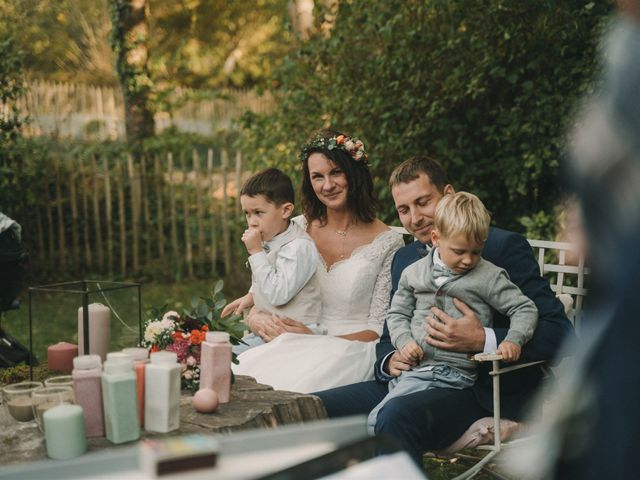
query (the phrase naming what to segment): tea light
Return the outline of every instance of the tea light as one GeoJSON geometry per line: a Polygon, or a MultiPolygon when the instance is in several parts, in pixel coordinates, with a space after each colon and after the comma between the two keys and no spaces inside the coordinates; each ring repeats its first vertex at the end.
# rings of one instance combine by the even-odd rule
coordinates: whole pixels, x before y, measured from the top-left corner
{"type": "Polygon", "coordinates": [[[72,344],[65,342],[60,342],[56,344],[48,347],[48,366],[49,370],[52,370],[70,373],[73,368],[73,358],[78,356],[78,349],[77,345],[72,344]]]}
{"type": "Polygon", "coordinates": [[[26,422],[34,419],[34,415],[32,407],[33,403],[31,399],[26,397],[20,397],[14,399],[7,402],[7,408],[11,416],[16,420],[20,422],[26,422]]]}
{"type": "Polygon", "coordinates": [[[73,392],[71,386],[46,386],[37,388],[31,392],[31,397],[33,408],[33,413],[37,423],[41,431],[44,431],[43,416],[46,411],[61,404],[71,404],[73,401],[73,392]]]}
{"type": "Polygon", "coordinates": [[[5,386],[2,390],[3,396],[3,402],[7,408],[8,413],[17,421],[22,422],[27,422],[33,420],[34,416],[33,409],[33,401],[31,398],[31,392],[43,385],[39,382],[22,382],[5,386]]]}
{"type": "Polygon", "coordinates": [[[68,387],[72,387],[73,384],[71,375],[65,375],[61,376],[55,376],[44,380],[44,385],[48,387],[64,386],[68,387]]]}
{"type": "Polygon", "coordinates": [[[52,408],[43,413],[43,417],[47,455],[51,458],[61,460],[74,458],[81,455],[86,452],[87,448],[83,413],[83,409],[78,405],[68,405],[64,404],[52,408]]]}

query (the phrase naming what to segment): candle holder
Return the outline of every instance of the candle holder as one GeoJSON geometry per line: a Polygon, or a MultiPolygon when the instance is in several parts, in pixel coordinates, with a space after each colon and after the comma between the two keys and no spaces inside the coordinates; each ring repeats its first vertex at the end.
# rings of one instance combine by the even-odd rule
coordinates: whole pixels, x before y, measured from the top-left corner
{"type": "Polygon", "coordinates": [[[27,422],[34,419],[32,406],[33,402],[31,398],[31,393],[38,388],[43,387],[41,382],[30,381],[11,384],[3,387],[2,392],[3,402],[10,416],[19,422],[27,422]]]}
{"type": "Polygon", "coordinates": [[[42,418],[45,411],[61,404],[72,404],[74,399],[73,396],[73,391],[71,386],[45,386],[34,389],[31,393],[33,416],[40,430],[44,433],[44,428],[42,418]]]}
{"type": "MultiPolygon", "coordinates": [[[[114,345],[114,349],[140,342],[143,334],[141,292],[141,283],[92,280],[76,281],[29,287],[29,350],[34,353],[34,343],[37,339],[38,353],[47,352],[51,369],[65,373],[71,373],[73,357],[79,354],[97,353],[104,357],[111,348],[111,332],[120,333],[114,345]],[[120,338],[128,337],[124,344],[118,345],[120,338]],[[137,316],[137,327],[134,325],[137,316]]],[[[33,379],[33,369],[30,365],[30,379],[33,379]]]]}

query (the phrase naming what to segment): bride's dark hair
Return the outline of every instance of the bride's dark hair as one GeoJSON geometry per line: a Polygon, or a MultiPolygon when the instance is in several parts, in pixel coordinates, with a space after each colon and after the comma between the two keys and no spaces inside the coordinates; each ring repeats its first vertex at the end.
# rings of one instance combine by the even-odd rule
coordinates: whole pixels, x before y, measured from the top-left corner
{"type": "Polygon", "coordinates": [[[347,207],[354,218],[359,222],[370,223],[375,220],[378,206],[378,202],[373,189],[373,181],[366,162],[356,160],[344,150],[340,148],[329,149],[319,145],[315,145],[318,138],[332,139],[344,134],[330,129],[326,129],[314,134],[304,148],[302,157],[303,171],[301,204],[303,212],[308,222],[318,219],[322,224],[326,223],[326,207],[318,198],[315,193],[311,182],[308,164],[308,158],[313,153],[321,153],[344,172],[348,183],[347,207]]]}

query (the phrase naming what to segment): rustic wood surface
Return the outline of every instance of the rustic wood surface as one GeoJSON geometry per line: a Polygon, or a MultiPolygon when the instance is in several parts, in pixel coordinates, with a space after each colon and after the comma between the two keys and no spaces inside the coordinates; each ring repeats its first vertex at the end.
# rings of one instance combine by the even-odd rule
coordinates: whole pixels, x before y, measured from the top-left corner
{"type": "MultiPolygon", "coordinates": [[[[165,434],[159,434],[142,431],[141,438],[172,436],[177,434],[196,433],[221,433],[260,428],[270,428],[326,418],[326,412],[320,399],[314,396],[283,391],[275,391],[269,386],[258,384],[250,377],[238,376],[232,390],[231,400],[228,404],[220,405],[214,413],[202,414],[195,411],[191,405],[192,394],[184,392],[181,399],[181,421],[179,430],[165,434]]],[[[0,466],[35,461],[47,458],[44,437],[34,422],[18,423],[9,416],[4,404],[0,410],[0,466]]],[[[102,437],[88,439],[89,451],[99,451],[118,447],[102,437]]]]}

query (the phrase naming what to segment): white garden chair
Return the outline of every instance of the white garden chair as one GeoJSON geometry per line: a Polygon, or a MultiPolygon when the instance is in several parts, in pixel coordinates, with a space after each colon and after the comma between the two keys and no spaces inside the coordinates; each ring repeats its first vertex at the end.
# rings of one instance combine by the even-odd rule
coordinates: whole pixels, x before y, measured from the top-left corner
{"type": "MultiPolygon", "coordinates": [[[[504,367],[500,366],[501,355],[492,354],[478,354],[473,357],[478,361],[492,361],[493,390],[494,416],[481,419],[474,423],[461,438],[444,452],[448,454],[467,448],[489,451],[484,457],[480,458],[457,454],[462,459],[478,461],[470,468],[453,480],[470,479],[486,468],[493,458],[504,449],[526,440],[526,437],[521,438],[505,443],[511,435],[519,429],[514,421],[500,419],[500,375],[519,369],[542,363],[535,362],[504,367]],[[498,430],[501,435],[494,435],[498,430]]],[[[537,255],[541,275],[549,279],[551,287],[564,305],[568,316],[578,332],[584,298],[587,294],[585,279],[590,273],[582,256],[578,258],[577,265],[567,265],[566,260],[569,252],[575,252],[574,245],[567,243],[537,240],[528,240],[537,255]]],[[[493,472],[490,473],[499,478],[505,478],[493,472]]]]}

